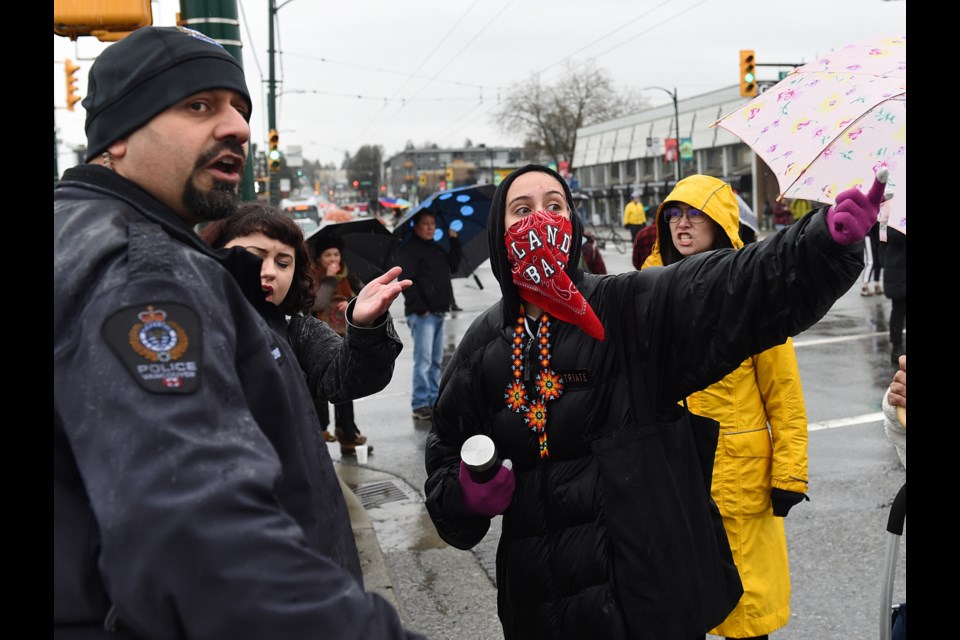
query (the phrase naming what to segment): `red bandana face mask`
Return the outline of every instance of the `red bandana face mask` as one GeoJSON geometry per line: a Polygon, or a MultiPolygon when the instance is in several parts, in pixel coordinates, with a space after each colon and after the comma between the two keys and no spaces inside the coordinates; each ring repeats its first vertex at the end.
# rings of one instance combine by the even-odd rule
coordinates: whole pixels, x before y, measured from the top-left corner
{"type": "Polygon", "coordinates": [[[593,311],[564,270],[568,262],[573,235],[571,222],[562,216],[548,211],[537,211],[516,222],[506,230],[505,241],[509,260],[512,266],[512,279],[522,299],[541,308],[556,318],[575,325],[597,340],[604,340],[604,328],[593,311]]]}

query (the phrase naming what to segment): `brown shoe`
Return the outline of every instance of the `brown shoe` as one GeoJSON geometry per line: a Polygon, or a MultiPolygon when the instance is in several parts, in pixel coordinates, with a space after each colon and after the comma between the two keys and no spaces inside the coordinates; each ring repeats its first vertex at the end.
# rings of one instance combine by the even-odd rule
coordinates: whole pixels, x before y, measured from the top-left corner
{"type": "MultiPolygon", "coordinates": [[[[347,439],[343,430],[339,427],[335,427],[336,440],[341,444],[341,455],[355,455],[355,446],[360,445],[367,444],[367,437],[358,432],[352,442],[347,439]]],[[[368,445],[368,452],[372,453],[373,449],[372,445],[368,445]]]]}
{"type": "Polygon", "coordinates": [[[323,430],[323,440],[328,443],[337,442],[337,437],[333,434],[326,430],[323,430]]]}

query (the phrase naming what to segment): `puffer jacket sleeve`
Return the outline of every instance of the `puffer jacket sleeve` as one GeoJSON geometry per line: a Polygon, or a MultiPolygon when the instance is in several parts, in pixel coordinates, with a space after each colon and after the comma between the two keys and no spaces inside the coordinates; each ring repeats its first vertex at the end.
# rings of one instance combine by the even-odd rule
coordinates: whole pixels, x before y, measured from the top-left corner
{"type": "Polygon", "coordinates": [[[757,381],[771,433],[773,451],[772,464],[772,488],[801,493],[806,493],[808,485],[808,423],[798,364],[792,340],[788,339],[784,344],[773,347],[755,356],[754,361],[757,381]]]}
{"type": "Polygon", "coordinates": [[[493,412],[491,408],[483,406],[477,387],[482,381],[480,370],[485,347],[494,330],[492,323],[499,317],[499,305],[477,318],[468,330],[447,367],[440,384],[437,403],[433,409],[432,425],[425,444],[425,463],[428,476],[425,485],[425,503],[440,537],[450,545],[460,549],[470,549],[482,540],[490,526],[490,518],[467,513],[464,509],[459,477],[460,450],[465,439],[479,433],[489,433],[489,425],[493,412]]]}
{"type": "Polygon", "coordinates": [[[288,328],[287,337],[307,378],[308,386],[315,401],[321,399],[335,403],[367,396],[380,391],[390,382],[394,369],[395,361],[402,349],[402,343],[395,330],[391,317],[386,313],[371,327],[359,327],[349,322],[355,301],[351,301],[347,309],[348,324],[346,337],[342,338],[326,324],[311,316],[300,315],[292,316],[288,328]]]}
{"type": "MultiPolygon", "coordinates": [[[[651,399],[660,410],[721,379],[748,357],[779,344],[815,324],[857,280],[863,268],[863,242],[845,246],[835,243],[827,230],[824,207],[779,232],[739,250],[723,249],[691,256],[668,267],[645,269],[635,281],[648,295],[638,295],[632,286],[619,289],[619,307],[630,311],[619,314],[625,335],[638,335],[638,353],[628,349],[628,360],[641,360],[648,370],[646,377],[651,399]],[[639,325],[650,329],[637,331],[639,325]]],[[[633,273],[617,277],[630,278],[633,273]]]]}

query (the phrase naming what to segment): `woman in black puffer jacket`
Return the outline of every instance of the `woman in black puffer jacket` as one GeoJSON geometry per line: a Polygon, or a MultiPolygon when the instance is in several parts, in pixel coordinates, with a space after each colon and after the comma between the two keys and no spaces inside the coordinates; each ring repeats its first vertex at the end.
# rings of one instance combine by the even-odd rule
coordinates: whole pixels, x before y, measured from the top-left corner
{"type": "Polygon", "coordinates": [[[504,297],[471,324],[444,373],[426,445],[426,506],[441,537],[456,548],[471,549],[487,534],[492,516],[504,515],[497,557],[498,611],[507,640],[604,638],[610,640],[638,637],[643,630],[628,630],[612,577],[612,552],[604,518],[604,501],[590,439],[629,420],[626,383],[645,389],[654,417],[668,414],[682,398],[721,379],[750,354],[761,352],[810,327],[856,282],[863,269],[862,244],[839,245],[832,237],[823,211],[814,212],[770,238],[738,251],[722,250],[692,256],[672,266],[601,277],[579,270],[582,226],[568,187],[558,173],[540,165],[527,165],[508,176],[496,190],[488,224],[490,260],[504,297]],[[529,248],[518,233],[528,217],[569,228],[570,242],[555,244],[559,281],[573,283],[572,307],[553,294],[531,293],[514,285],[538,269],[523,261],[529,248]],[[513,471],[503,469],[486,489],[479,489],[462,473],[459,453],[464,440],[477,433],[491,436],[501,457],[513,460],[513,471]],[[543,382],[561,380],[562,394],[543,382]],[[577,307],[578,290],[586,304],[577,307]]]}

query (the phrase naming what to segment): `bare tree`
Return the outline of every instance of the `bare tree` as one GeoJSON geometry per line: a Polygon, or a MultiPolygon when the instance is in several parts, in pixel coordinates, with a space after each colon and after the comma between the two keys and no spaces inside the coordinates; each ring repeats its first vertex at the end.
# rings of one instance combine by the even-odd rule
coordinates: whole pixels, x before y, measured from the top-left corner
{"type": "Polygon", "coordinates": [[[493,116],[505,132],[522,134],[525,139],[524,146],[527,151],[543,153],[557,162],[572,159],[577,128],[638,112],[648,106],[647,101],[628,90],[621,93],[617,92],[607,71],[596,67],[592,61],[585,64],[567,63],[565,75],[552,85],[544,84],[536,73],[527,80],[515,84],[508,89],[503,105],[493,116]]]}

